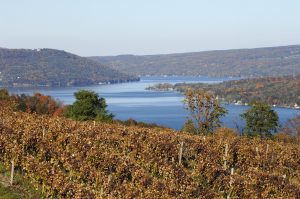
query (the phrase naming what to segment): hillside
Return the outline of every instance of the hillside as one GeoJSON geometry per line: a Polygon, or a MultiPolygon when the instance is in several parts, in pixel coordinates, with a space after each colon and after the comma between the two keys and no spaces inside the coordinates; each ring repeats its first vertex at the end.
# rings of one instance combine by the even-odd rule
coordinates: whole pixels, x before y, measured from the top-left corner
{"type": "Polygon", "coordinates": [[[213,136],[198,136],[167,130],[152,128],[127,127],[122,125],[87,122],[77,122],[61,118],[52,118],[33,114],[14,112],[5,104],[1,104],[0,115],[1,120],[0,129],[0,161],[9,170],[13,159],[17,170],[22,170],[25,178],[29,181],[47,197],[52,198],[208,198],[280,198],[300,198],[300,145],[264,139],[252,139],[245,137],[234,136],[230,130],[221,129],[213,136]],[[228,145],[228,154],[224,153],[228,145]]]}
{"type": "Polygon", "coordinates": [[[273,47],[265,48],[230,50],[211,51],[201,52],[155,55],[138,56],[130,55],[111,56],[101,57],[91,57],[92,59],[108,65],[115,69],[123,71],[127,71],[131,74],[138,75],[175,75],[196,76],[227,77],[229,76],[242,77],[276,76],[300,74],[300,45],[296,45],[294,46],[273,47]]]}
{"type": "Polygon", "coordinates": [[[111,82],[111,83],[136,80],[139,78],[129,75],[117,71],[97,62],[63,51],[51,49],[38,49],[34,50],[22,49],[8,49],[0,48],[0,85],[5,86],[16,86],[20,87],[33,86],[69,86],[86,85],[111,82]]]}
{"type": "Polygon", "coordinates": [[[300,75],[296,76],[272,77],[244,79],[240,80],[227,81],[222,83],[214,84],[192,83],[191,84],[185,83],[178,83],[174,85],[168,84],[160,84],[147,88],[150,90],[175,90],[180,92],[184,92],[188,88],[198,89],[202,89],[207,90],[213,92],[217,96],[227,102],[241,104],[248,103],[248,104],[254,101],[261,101],[273,105],[285,107],[294,107],[297,103],[300,107],[300,75]]]}

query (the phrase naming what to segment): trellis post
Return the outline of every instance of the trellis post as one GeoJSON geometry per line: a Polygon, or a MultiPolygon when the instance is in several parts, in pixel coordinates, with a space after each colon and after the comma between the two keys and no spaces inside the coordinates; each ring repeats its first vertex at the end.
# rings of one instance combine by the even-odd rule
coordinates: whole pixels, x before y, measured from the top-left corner
{"type": "Polygon", "coordinates": [[[178,154],[179,158],[179,165],[183,164],[182,163],[182,159],[183,147],[183,140],[180,144],[179,155],[178,154]]]}
{"type": "Polygon", "coordinates": [[[13,185],[14,171],[14,160],[12,160],[11,163],[11,173],[10,180],[10,184],[13,185]]]}

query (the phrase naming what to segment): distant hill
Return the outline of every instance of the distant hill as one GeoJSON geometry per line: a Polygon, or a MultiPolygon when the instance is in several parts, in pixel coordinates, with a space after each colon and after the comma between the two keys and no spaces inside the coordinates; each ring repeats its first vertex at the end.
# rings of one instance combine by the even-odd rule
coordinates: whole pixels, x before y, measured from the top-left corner
{"type": "Polygon", "coordinates": [[[67,86],[86,85],[104,83],[124,82],[138,79],[137,77],[119,72],[95,61],[63,51],[51,49],[37,49],[33,50],[23,49],[10,49],[0,48],[0,85],[5,86],[17,86],[21,87],[32,86],[67,86]]]}
{"type": "Polygon", "coordinates": [[[91,57],[92,59],[104,64],[108,65],[115,69],[128,72],[135,75],[175,75],[200,76],[223,77],[227,76],[246,77],[272,76],[293,75],[300,74],[300,45],[291,46],[274,47],[250,49],[228,50],[212,51],[185,53],[158,55],[152,55],[140,56],[128,55],[96,57],[91,57]]]}

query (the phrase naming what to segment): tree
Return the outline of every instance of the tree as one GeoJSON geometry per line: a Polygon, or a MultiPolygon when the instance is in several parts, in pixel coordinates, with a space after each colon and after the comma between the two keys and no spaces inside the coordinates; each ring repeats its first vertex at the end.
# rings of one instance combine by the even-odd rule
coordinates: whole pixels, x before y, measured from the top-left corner
{"type": "Polygon", "coordinates": [[[184,102],[188,111],[190,112],[190,116],[182,130],[190,130],[191,133],[200,134],[204,134],[213,133],[216,127],[220,127],[221,123],[220,118],[226,114],[227,110],[220,106],[218,99],[216,99],[212,93],[202,90],[192,90],[190,89],[185,92],[185,97],[184,102]]]}
{"type": "Polygon", "coordinates": [[[106,102],[104,98],[100,98],[95,92],[91,91],[83,90],[81,90],[73,94],[75,95],[76,101],[71,105],[67,106],[66,110],[64,114],[66,117],[81,121],[89,120],[106,121],[111,121],[113,117],[113,115],[108,113],[107,109],[106,111],[107,106],[106,102]]]}
{"type": "Polygon", "coordinates": [[[10,96],[8,90],[4,89],[0,89],[0,100],[6,100],[10,99],[10,96]]]}
{"type": "Polygon", "coordinates": [[[241,117],[246,120],[246,125],[244,129],[244,134],[247,135],[254,136],[267,137],[271,137],[273,133],[277,132],[277,128],[279,127],[279,119],[277,114],[273,109],[272,111],[271,106],[261,102],[256,102],[251,104],[251,108],[248,109],[245,113],[241,114],[241,117]]]}
{"type": "Polygon", "coordinates": [[[40,93],[36,93],[32,96],[28,96],[24,94],[11,96],[13,97],[12,98],[16,103],[16,110],[18,110],[30,113],[45,114],[53,116],[59,116],[62,111],[58,111],[64,108],[64,106],[58,101],[57,101],[50,96],[47,96],[40,93]]]}
{"type": "Polygon", "coordinates": [[[284,132],[293,137],[297,139],[298,140],[300,140],[300,115],[297,116],[293,118],[288,120],[284,129],[283,130],[284,132]]]}

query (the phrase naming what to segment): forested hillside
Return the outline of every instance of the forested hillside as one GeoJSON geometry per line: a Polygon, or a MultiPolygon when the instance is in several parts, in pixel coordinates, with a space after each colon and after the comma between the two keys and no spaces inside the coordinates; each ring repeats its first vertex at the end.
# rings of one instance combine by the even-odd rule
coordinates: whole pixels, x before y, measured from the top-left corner
{"type": "Polygon", "coordinates": [[[67,86],[86,85],[111,82],[109,83],[137,80],[138,78],[134,76],[125,74],[121,72],[117,71],[97,62],[63,51],[50,49],[38,49],[34,50],[22,49],[8,49],[0,48],[0,85],[5,86],[16,86],[20,87],[33,86],[67,86]]]}
{"type": "Polygon", "coordinates": [[[200,76],[222,77],[229,76],[242,77],[276,76],[300,74],[300,45],[296,45],[294,46],[289,46],[251,49],[227,50],[186,53],[138,56],[130,55],[111,56],[101,57],[91,57],[92,59],[108,65],[115,69],[123,71],[127,71],[131,74],[140,75],[171,75],[200,76]]]}
{"type": "Polygon", "coordinates": [[[174,85],[168,84],[161,84],[153,86],[148,88],[150,90],[174,90],[182,92],[190,88],[195,89],[202,89],[207,90],[212,92],[220,98],[227,102],[243,104],[246,103],[250,103],[254,101],[258,101],[267,103],[273,105],[288,107],[295,107],[295,103],[300,107],[300,75],[295,76],[273,77],[260,78],[256,78],[237,80],[229,81],[217,84],[213,84],[193,83],[189,84],[187,83],[179,83],[174,85]]]}
{"type": "Polygon", "coordinates": [[[126,127],[122,125],[87,122],[77,122],[57,117],[53,118],[27,113],[15,112],[2,102],[0,112],[0,161],[9,172],[13,161],[16,171],[21,174],[48,198],[230,198],[300,198],[300,149],[298,144],[280,142],[267,139],[251,138],[237,136],[229,129],[219,129],[214,135],[204,136],[190,135],[173,131],[153,128],[126,127]]]}

